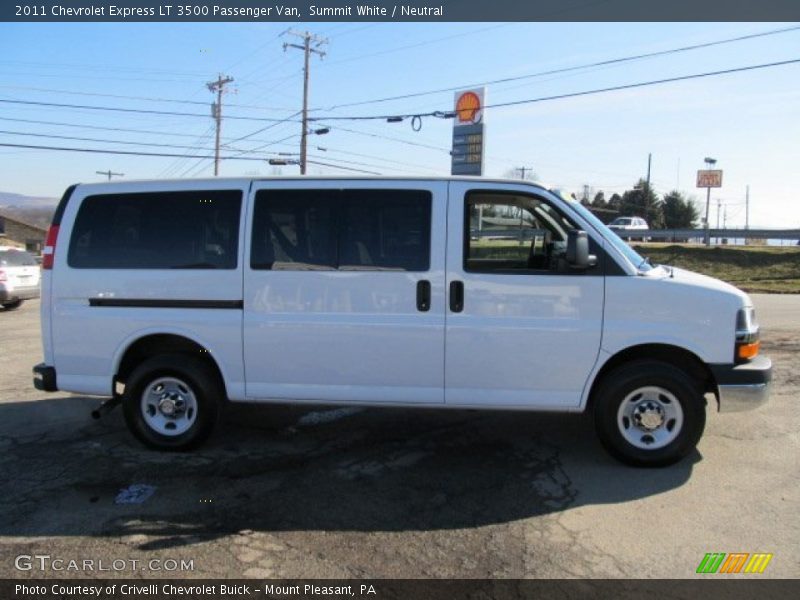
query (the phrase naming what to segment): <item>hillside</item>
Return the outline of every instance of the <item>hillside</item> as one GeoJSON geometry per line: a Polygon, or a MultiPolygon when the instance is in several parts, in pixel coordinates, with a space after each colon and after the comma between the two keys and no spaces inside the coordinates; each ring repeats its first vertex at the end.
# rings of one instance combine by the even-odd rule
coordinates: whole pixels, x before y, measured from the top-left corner
{"type": "Polygon", "coordinates": [[[726,246],[709,247],[694,245],[659,244],[637,244],[633,246],[641,255],[649,257],[654,264],[664,264],[699,272],[728,282],[748,292],[785,293],[800,293],[800,246],[777,247],[755,246],[740,247],[726,246]]]}
{"type": "Polygon", "coordinates": [[[57,198],[36,197],[13,193],[0,191],[0,215],[5,215],[12,218],[16,218],[24,222],[46,228],[50,222],[58,200],[57,198]]]}

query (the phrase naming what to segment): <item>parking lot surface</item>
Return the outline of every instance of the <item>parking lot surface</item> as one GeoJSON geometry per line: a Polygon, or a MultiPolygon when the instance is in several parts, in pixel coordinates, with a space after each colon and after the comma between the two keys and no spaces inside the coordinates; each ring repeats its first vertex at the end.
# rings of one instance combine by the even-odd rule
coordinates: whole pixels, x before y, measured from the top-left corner
{"type": "Polygon", "coordinates": [[[800,381],[800,296],[754,296],[762,327],[763,351],[775,361],[775,379],[770,403],[755,412],[718,415],[710,405],[708,423],[697,453],[675,466],[657,470],[634,469],[615,462],[601,449],[588,416],[464,411],[234,406],[207,445],[191,454],[167,454],[145,450],[126,431],[120,409],[95,422],[89,416],[99,400],[62,393],[46,394],[31,388],[31,365],[42,361],[37,300],[25,303],[19,310],[0,315],[0,577],[120,576],[125,577],[477,577],[691,577],[706,552],[766,552],[775,554],[762,577],[800,576],[800,413],[797,409],[800,381]],[[123,569],[102,572],[15,568],[19,555],[46,555],[66,561],[126,561],[123,569]],[[182,560],[192,562],[186,571],[166,571],[182,560]]]}

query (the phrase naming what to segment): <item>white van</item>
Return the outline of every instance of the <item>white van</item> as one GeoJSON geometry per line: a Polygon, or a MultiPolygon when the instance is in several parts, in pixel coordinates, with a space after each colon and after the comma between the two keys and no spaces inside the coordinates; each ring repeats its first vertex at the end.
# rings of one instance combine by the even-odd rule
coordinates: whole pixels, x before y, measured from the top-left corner
{"type": "Polygon", "coordinates": [[[44,362],[34,368],[36,388],[110,397],[109,403],[122,402],[128,426],[142,442],[157,449],[180,450],[196,446],[210,434],[222,401],[580,412],[593,410],[600,440],[614,457],[635,465],[667,465],[693,450],[705,426],[705,393],[714,394],[720,410],[753,409],[767,399],[772,362],[759,355],[758,328],[749,296],[724,282],[678,269],[651,265],[579,204],[529,182],[470,178],[344,179],[303,178],[224,179],[83,184],[69,188],[60,202],[44,250],[41,314],[44,362]]]}

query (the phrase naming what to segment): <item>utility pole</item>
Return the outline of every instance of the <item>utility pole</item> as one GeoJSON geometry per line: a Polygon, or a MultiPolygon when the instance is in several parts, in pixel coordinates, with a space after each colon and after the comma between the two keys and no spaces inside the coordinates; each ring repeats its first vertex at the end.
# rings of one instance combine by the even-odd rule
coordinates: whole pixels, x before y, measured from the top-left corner
{"type": "Polygon", "coordinates": [[[217,94],[217,98],[216,102],[212,104],[212,115],[215,120],[216,126],[215,150],[214,171],[214,176],[218,176],[219,172],[220,152],[220,143],[222,116],[222,97],[225,85],[229,83],[233,82],[233,78],[219,74],[217,80],[206,84],[210,91],[217,94]]]}
{"type": "Polygon", "coordinates": [[[532,172],[533,170],[532,168],[524,167],[516,168],[513,170],[520,172],[521,177],[520,178],[524,180],[526,172],[532,172]]]}
{"type": "Polygon", "coordinates": [[[647,187],[646,194],[649,194],[651,177],[651,167],[652,153],[649,153],[648,156],[647,178],[646,183],[647,183],[647,187]]]}
{"type": "Polygon", "coordinates": [[[106,171],[96,171],[97,174],[107,176],[109,182],[113,178],[111,177],[116,176],[121,177],[125,175],[123,173],[119,173],[113,172],[110,170],[106,171]]]}
{"type": "Polygon", "coordinates": [[[306,174],[307,161],[308,109],[309,79],[309,73],[310,53],[317,53],[322,59],[326,53],[318,49],[323,45],[328,43],[328,40],[308,32],[300,32],[291,29],[285,33],[301,38],[304,41],[302,45],[287,43],[282,44],[285,52],[289,47],[297,49],[303,50],[304,54],[304,77],[303,98],[301,143],[300,156],[300,171],[302,175],[306,174]]]}

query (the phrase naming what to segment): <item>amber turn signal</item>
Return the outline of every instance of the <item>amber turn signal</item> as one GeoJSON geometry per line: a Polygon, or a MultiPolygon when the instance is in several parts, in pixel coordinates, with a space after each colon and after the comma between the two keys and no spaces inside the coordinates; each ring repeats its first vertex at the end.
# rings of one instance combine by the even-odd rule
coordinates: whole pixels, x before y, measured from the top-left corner
{"type": "Polygon", "coordinates": [[[743,344],[738,345],[737,350],[737,358],[745,360],[749,360],[756,357],[758,355],[760,348],[760,341],[755,341],[755,342],[743,344]]]}

